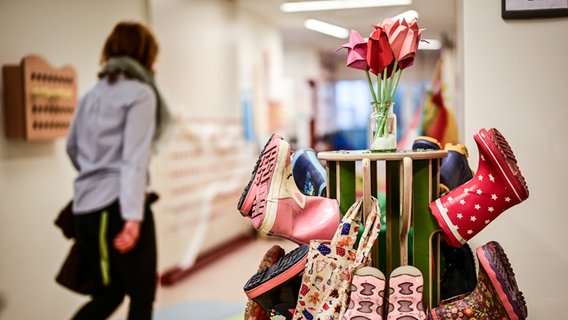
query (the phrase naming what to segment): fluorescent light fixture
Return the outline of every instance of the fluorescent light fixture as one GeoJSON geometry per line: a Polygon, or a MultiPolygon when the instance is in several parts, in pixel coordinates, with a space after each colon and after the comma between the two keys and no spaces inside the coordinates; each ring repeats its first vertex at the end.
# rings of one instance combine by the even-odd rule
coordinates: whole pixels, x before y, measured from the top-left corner
{"type": "Polygon", "coordinates": [[[419,44],[418,49],[421,50],[440,50],[442,46],[440,41],[436,39],[423,39],[428,42],[420,41],[419,44]]]}
{"type": "Polygon", "coordinates": [[[408,5],[412,4],[412,0],[323,0],[319,1],[284,2],[280,7],[283,12],[298,12],[313,11],[336,10],[344,9],[367,8],[373,7],[394,6],[408,5]]]}
{"type": "Polygon", "coordinates": [[[338,38],[343,39],[348,38],[350,32],[345,28],[341,27],[314,19],[309,19],[304,22],[304,26],[308,29],[338,38]]]}

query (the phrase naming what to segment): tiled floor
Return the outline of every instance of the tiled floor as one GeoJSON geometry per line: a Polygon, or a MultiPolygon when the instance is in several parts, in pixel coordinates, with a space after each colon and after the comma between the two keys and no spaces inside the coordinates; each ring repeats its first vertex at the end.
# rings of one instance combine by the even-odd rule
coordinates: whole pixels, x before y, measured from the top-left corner
{"type": "MultiPolygon", "coordinates": [[[[247,280],[257,271],[259,264],[267,250],[274,245],[280,245],[288,252],[298,246],[294,243],[276,238],[258,239],[232,252],[228,252],[226,256],[199,270],[172,286],[161,286],[158,291],[155,309],[163,308],[186,301],[213,301],[235,303],[241,303],[244,311],[247,299],[242,289],[247,280]]],[[[114,320],[124,319],[125,304],[117,312],[114,320]]]]}

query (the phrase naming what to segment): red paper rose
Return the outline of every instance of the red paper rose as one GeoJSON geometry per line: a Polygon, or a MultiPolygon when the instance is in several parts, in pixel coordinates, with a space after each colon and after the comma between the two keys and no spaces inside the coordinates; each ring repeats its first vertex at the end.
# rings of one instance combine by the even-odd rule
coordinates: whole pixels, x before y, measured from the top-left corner
{"type": "Polygon", "coordinates": [[[380,24],[379,26],[374,26],[374,31],[370,34],[367,45],[367,62],[369,66],[369,71],[374,74],[382,77],[384,69],[390,67],[390,69],[387,69],[387,77],[390,77],[392,72],[392,66],[395,60],[390,45],[387,33],[380,24]]]}
{"type": "Polygon", "coordinates": [[[398,69],[402,70],[412,65],[414,61],[418,47],[422,30],[418,28],[417,19],[415,18],[409,22],[404,19],[394,21],[389,19],[384,21],[381,25],[386,33],[392,51],[394,55],[394,59],[398,62],[398,69]]]}

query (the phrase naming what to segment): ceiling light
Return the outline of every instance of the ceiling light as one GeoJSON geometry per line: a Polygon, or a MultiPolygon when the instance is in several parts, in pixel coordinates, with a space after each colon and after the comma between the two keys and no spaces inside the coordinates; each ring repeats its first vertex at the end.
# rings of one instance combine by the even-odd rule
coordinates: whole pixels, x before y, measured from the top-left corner
{"type": "Polygon", "coordinates": [[[283,12],[295,12],[312,11],[335,10],[344,9],[367,8],[372,7],[393,6],[408,5],[412,4],[412,0],[323,0],[319,1],[284,2],[280,7],[283,12]]]}
{"type": "Polygon", "coordinates": [[[345,28],[341,27],[314,19],[309,19],[304,22],[304,26],[308,29],[338,38],[343,39],[348,38],[350,32],[345,28]]]}
{"type": "Polygon", "coordinates": [[[436,39],[423,39],[426,41],[420,41],[419,44],[418,49],[421,50],[440,50],[442,46],[440,41],[436,39]]]}

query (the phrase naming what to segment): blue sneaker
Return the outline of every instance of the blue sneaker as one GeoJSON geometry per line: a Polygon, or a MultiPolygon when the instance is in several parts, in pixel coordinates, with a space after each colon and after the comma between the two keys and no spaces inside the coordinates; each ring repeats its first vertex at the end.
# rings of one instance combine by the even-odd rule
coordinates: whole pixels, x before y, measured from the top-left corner
{"type": "Polygon", "coordinates": [[[292,165],[292,171],[295,182],[299,190],[304,194],[310,196],[325,196],[327,184],[326,179],[326,170],[319,161],[314,150],[307,148],[309,149],[299,149],[293,154],[292,165]]]}

